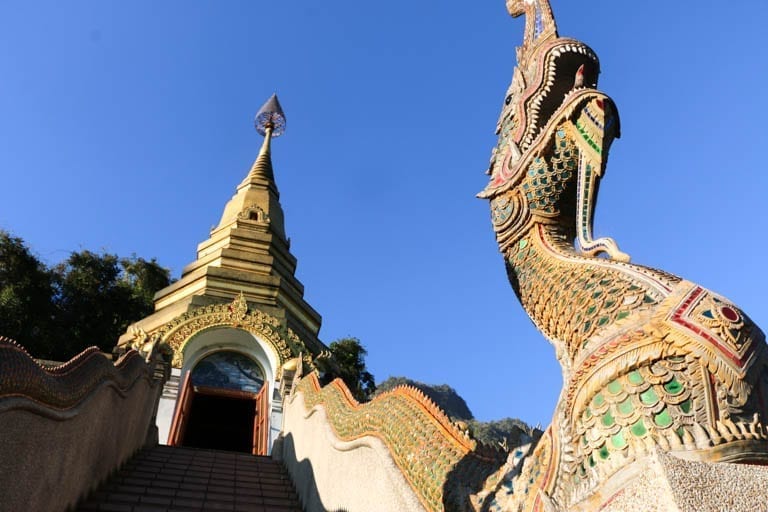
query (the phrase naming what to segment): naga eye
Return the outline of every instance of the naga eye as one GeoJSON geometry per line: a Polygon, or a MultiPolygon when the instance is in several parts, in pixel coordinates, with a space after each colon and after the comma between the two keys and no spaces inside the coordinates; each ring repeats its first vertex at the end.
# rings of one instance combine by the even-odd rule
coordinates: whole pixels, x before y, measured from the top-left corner
{"type": "Polygon", "coordinates": [[[505,105],[509,105],[512,99],[512,95],[510,94],[511,95],[507,95],[505,99],[505,105]]]}

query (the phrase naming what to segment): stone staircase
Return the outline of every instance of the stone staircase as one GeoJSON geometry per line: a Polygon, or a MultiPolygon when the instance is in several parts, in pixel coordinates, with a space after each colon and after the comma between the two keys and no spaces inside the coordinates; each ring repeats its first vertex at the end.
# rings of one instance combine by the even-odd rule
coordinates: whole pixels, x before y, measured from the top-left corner
{"type": "Polygon", "coordinates": [[[75,511],[144,512],[238,511],[259,512],[301,512],[301,508],[289,476],[281,464],[267,457],[231,452],[162,446],[158,446],[141,451],[103,485],[79,504],[75,511]]]}

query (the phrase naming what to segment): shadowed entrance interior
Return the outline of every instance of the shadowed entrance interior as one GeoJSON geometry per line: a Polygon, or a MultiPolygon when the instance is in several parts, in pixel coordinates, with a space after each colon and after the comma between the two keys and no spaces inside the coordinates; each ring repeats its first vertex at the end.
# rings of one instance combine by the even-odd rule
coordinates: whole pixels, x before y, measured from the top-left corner
{"type": "Polygon", "coordinates": [[[228,396],[221,394],[205,394],[197,392],[192,400],[190,415],[182,445],[188,447],[214,449],[251,453],[253,448],[254,424],[257,406],[255,398],[228,396]]]}
{"type": "Polygon", "coordinates": [[[264,372],[255,361],[242,354],[229,351],[219,351],[206,357],[186,374],[181,385],[168,440],[168,445],[243,452],[258,455],[267,455],[269,450],[269,399],[267,392],[270,388],[264,379],[264,372]]]}

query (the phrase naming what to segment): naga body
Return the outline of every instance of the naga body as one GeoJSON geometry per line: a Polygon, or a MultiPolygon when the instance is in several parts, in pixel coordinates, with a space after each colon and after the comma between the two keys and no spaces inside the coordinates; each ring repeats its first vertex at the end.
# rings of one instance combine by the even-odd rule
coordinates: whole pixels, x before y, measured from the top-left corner
{"type": "Polygon", "coordinates": [[[490,201],[492,223],[513,289],[535,325],[552,342],[563,371],[564,384],[552,423],[519,469],[507,507],[511,510],[595,510],[637,472],[641,460],[657,449],[685,459],[712,462],[768,463],[768,375],[764,334],[742,311],[726,299],[676,275],[632,263],[611,238],[593,239],[592,224],[599,183],[606,170],[608,150],[620,131],[618,112],[612,100],[596,89],[600,64],[594,52],[582,42],[560,37],[547,0],[507,0],[507,8],[513,16],[526,15],[525,37],[497,127],[499,141],[491,160],[489,185],[478,195],[490,201]]]}

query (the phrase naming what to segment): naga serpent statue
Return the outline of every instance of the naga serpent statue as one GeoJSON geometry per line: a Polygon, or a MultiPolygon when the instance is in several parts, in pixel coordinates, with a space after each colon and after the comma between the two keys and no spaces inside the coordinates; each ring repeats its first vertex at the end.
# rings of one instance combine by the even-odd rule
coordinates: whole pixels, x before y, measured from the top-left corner
{"type": "Polygon", "coordinates": [[[642,459],[658,451],[691,461],[768,464],[768,355],[762,331],[739,309],[723,297],[667,272],[631,263],[611,238],[593,238],[592,226],[599,181],[605,172],[609,146],[619,135],[619,119],[614,101],[596,89],[600,64],[594,52],[581,41],[559,37],[548,0],[506,0],[510,15],[526,17],[524,42],[517,50],[517,63],[497,127],[499,140],[491,159],[489,184],[478,196],[490,200],[492,223],[513,289],[535,325],[553,344],[563,372],[564,383],[551,425],[518,469],[505,510],[595,510],[642,470],[642,459]]]}

